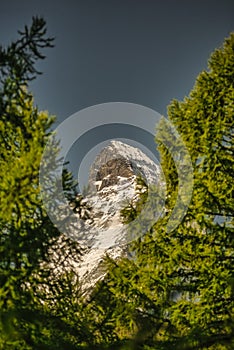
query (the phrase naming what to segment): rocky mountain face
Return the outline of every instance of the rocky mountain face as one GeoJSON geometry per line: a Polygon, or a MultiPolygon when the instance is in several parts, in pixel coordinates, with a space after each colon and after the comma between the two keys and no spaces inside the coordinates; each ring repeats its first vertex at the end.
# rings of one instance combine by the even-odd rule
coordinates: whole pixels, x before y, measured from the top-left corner
{"type": "Polygon", "coordinates": [[[158,166],[145,154],[139,149],[119,141],[111,141],[109,145],[103,148],[103,149],[96,158],[90,170],[89,180],[89,184],[92,189],[94,184],[97,186],[99,181],[104,181],[104,182],[99,189],[103,188],[106,181],[107,181],[106,185],[111,185],[109,178],[113,181],[113,184],[118,182],[118,177],[128,178],[134,175],[141,175],[148,182],[155,183],[159,178],[161,174],[158,166]]]}
{"type": "Polygon", "coordinates": [[[81,236],[85,237],[82,245],[86,248],[86,252],[83,257],[82,261],[78,267],[78,272],[84,289],[87,289],[94,285],[105,273],[101,267],[102,260],[106,253],[113,258],[116,259],[126,253],[126,233],[127,227],[122,222],[120,216],[120,211],[130,200],[137,201],[138,196],[136,193],[136,180],[137,176],[142,176],[147,184],[151,183],[159,185],[159,180],[161,176],[159,166],[155,163],[139,149],[119,141],[111,141],[99,154],[92,165],[90,171],[88,186],[89,189],[86,197],[81,200],[81,204],[88,204],[89,212],[81,211],[77,214],[80,219],[80,228],[81,236]],[[86,220],[82,221],[82,216],[86,216],[86,220]]]}

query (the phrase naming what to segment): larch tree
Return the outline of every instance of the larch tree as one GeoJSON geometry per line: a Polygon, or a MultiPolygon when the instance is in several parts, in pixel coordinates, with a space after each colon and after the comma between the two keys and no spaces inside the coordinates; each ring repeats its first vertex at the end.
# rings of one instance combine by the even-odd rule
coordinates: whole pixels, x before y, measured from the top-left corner
{"type": "MultiPolygon", "coordinates": [[[[62,257],[61,261],[66,260],[66,255],[80,259],[81,253],[79,246],[61,234],[51,221],[43,207],[40,194],[39,179],[40,163],[45,146],[51,133],[51,126],[54,120],[47,112],[40,112],[34,104],[33,97],[29,90],[29,82],[39,74],[35,66],[38,60],[46,57],[42,54],[42,50],[53,46],[53,39],[47,37],[45,21],[41,18],[35,17],[30,27],[26,26],[20,33],[20,37],[6,48],[0,47],[0,144],[1,148],[0,169],[0,285],[0,349],[72,349],[83,339],[87,339],[87,334],[80,332],[79,327],[74,325],[75,301],[78,308],[78,294],[72,296],[71,288],[78,293],[79,289],[78,284],[74,287],[74,272],[71,271],[56,279],[53,270],[48,264],[52,248],[57,247],[56,253],[62,257]],[[60,245],[55,246],[59,239],[60,245]]],[[[70,200],[76,196],[75,185],[71,175],[65,170],[63,180],[65,193],[70,200]]],[[[59,159],[53,159],[55,168],[59,163],[59,159]]]]}
{"type": "MultiPolygon", "coordinates": [[[[102,308],[109,310],[111,303],[114,307],[111,317],[117,335],[122,342],[118,349],[145,349],[224,350],[233,349],[234,345],[234,249],[233,245],[234,239],[234,184],[233,180],[234,170],[234,34],[225,40],[223,47],[214,51],[209,61],[208,70],[201,72],[189,96],[181,102],[175,100],[169,105],[168,112],[169,121],[175,126],[191,158],[193,170],[193,194],[185,216],[176,228],[168,231],[167,226],[177,198],[180,182],[172,149],[163,141],[171,138],[167,123],[161,121],[156,138],[162,166],[167,184],[167,191],[165,203],[165,216],[158,221],[145,236],[132,243],[134,258],[130,260],[126,258],[118,262],[108,259],[110,267],[106,278],[97,289],[98,300],[102,308]],[[103,289],[109,296],[108,306],[100,296],[103,289]]],[[[134,212],[127,215],[127,222],[138,214],[134,212]]]]}

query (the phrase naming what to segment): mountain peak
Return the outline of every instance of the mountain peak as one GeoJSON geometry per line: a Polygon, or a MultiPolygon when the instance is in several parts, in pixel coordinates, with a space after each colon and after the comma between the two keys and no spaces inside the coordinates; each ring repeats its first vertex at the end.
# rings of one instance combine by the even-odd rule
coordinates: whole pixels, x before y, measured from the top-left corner
{"type": "MultiPolygon", "coordinates": [[[[129,253],[127,249],[129,241],[128,228],[123,222],[121,216],[121,210],[131,203],[134,207],[137,203],[141,192],[137,183],[137,176],[142,177],[148,186],[150,185],[163,186],[162,174],[159,166],[155,163],[143,152],[139,149],[121,141],[111,141],[108,145],[102,149],[94,161],[90,169],[88,189],[85,196],[79,194],[77,197],[78,206],[76,208],[76,202],[70,203],[77,219],[72,236],[79,244],[83,248],[84,254],[80,263],[72,258],[69,261],[69,265],[77,270],[79,277],[82,282],[82,288],[85,293],[92,289],[96,282],[106,276],[102,264],[103,257],[107,254],[113,259],[117,259],[129,253]]],[[[59,269],[59,261],[56,267],[57,272],[59,269]]]]}
{"type": "Polygon", "coordinates": [[[92,192],[103,189],[103,188],[117,184],[124,178],[129,178],[139,175],[144,178],[146,182],[155,183],[158,179],[160,172],[159,167],[144,153],[140,149],[123,142],[115,140],[111,140],[109,144],[101,150],[95,159],[90,169],[89,180],[89,186],[92,192]]]}

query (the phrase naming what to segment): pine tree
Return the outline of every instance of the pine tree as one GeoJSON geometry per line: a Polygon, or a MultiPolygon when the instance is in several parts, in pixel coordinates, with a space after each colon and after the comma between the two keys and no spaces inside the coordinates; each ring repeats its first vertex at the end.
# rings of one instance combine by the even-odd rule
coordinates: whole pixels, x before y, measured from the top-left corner
{"type": "Polygon", "coordinates": [[[194,185],[192,199],[185,216],[178,226],[171,231],[167,227],[178,195],[179,181],[175,160],[170,148],[162,141],[171,137],[166,124],[162,120],[156,138],[161,158],[161,163],[167,183],[167,192],[165,206],[165,216],[155,224],[147,234],[133,243],[134,259],[130,260],[125,258],[118,262],[108,261],[110,268],[104,284],[109,291],[112,302],[115,306],[112,316],[112,321],[119,337],[126,344],[118,347],[122,349],[195,349],[216,349],[225,350],[234,348],[234,301],[233,250],[234,186],[233,182],[234,168],[234,145],[233,141],[234,121],[234,34],[225,40],[223,47],[215,51],[210,58],[208,69],[200,74],[192,91],[182,102],[172,101],[168,109],[169,120],[177,129],[190,155],[193,168],[194,185]]]}
{"type": "MultiPolygon", "coordinates": [[[[75,309],[66,311],[67,305],[78,307],[79,303],[72,293],[78,293],[79,285],[74,283],[75,277],[71,279],[72,271],[57,277],[54,273],[54,269],[49,267],[50,251],[57,246],[56,253],[61,266],[68,260],[66,256],[79,258],[81,254],[80,248],[60,233],[50,220],[43,207],[40,195],[39,180],[39,167],[44,148],[51,132],[51,125],[55,119],[44,112],[39,112],[33,101],[33,97],[28,88],[28,83],[37,76],[38,72],[35,67],[36,60],[44,58],[41,50],[52,46],[52,39],[46,37],[46,30],[45,21],[40,18],[34,18],[31,27],[26,26],[20,34],[20,38],[6,48],[0,48],[0,143],[1,147],[0,170],[1,177],[0,184],[0,326],[0,349],[33,349],[40,348],[59,349],[64,348],[73,350],[81,338],[86,338],[73,323],[75,309]],[[48,298],[53,294],[53,300],[48,298]],[[65,314],[68,314],[65,322],[65,314]]],[[[74,182],[70,174],[65,170],[63,179],[64,189],[69,200],[75,199],[74,182]]],[[[55,168],[59,163],[59,159],[53,159],[55,168]]]]}

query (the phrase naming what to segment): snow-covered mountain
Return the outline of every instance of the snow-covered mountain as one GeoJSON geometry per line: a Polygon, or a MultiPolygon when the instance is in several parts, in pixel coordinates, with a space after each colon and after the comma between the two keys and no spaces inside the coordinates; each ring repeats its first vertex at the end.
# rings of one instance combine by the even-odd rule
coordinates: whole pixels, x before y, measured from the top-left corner
{"type": "Polygon", "coordinates": [[[161,168],[156,164],[145,154],[139,149],[119,141],[111,141],[99,154],[92,165],[90,171],[88,186],[89,190],[85,197],[80,203],[85,206],[88,202],[90,213],[84,211],[79,213],[80,218],[87,217],[84,222],[81,218],[80,233],[84,238],[82,245],[86,248],[86,252],[83,257],[82,261],[78,267],[78,271],[80,278],[83,282],[84,288],[88,288],[96,283],[105,274],[101,270],[101,261],[106,253],[115,259],[124,254],[126,245],[126,233],[127,227],[122,222],[120,216],[120,211],[130,200],[137,201],[136,186],[136,178],[140,175],[148,185],[153,184],[160,187],[162,180],[161,168]]]}

